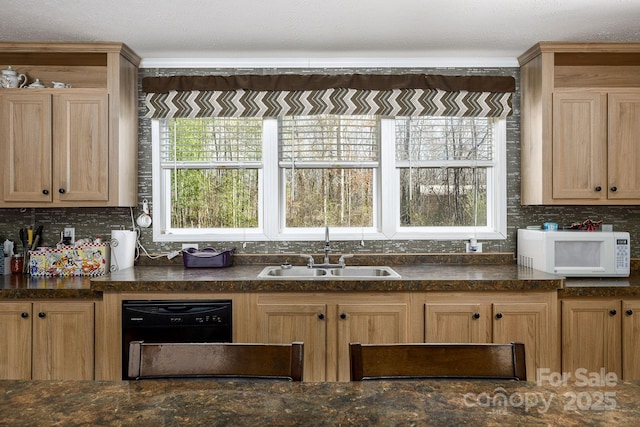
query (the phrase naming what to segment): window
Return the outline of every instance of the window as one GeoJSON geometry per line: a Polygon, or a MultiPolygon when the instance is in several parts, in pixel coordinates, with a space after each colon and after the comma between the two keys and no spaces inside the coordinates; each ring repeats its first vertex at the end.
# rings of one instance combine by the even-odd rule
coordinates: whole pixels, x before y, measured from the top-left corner
{"type": "Polygon", "coordinates": [[[261,219],[259,205],[262,181],[261,177],[262,161],[262,119],[243,119],[211,118],[207,119],[185,119],[162,121],[158,129],[160,142],[158,146],[157,161],[161,179],[160,199],[163,207],[162,227],[169,232],[178,231],[199,230],[203,232],[224,229],[256,228],[260,226],[261,219]]]}
{"type": "Polygon", "coordinates": [[[322,227],[328,225],[335,227],[373,227],[375,222],[374,211],[375,189],[377,185],[379,162],[379,121],[376,117],[344,116],[308,116],[304,117],[285,117],[279,120],[279,166],[281,170],[281,180],[284,184],[284,228],[322,227]]]}
{"type": "Polygon", "coordinates": [[[497,170],[494,153],[495,129],[493,118],[433,117],[419,117],[417,118],[397,118],[396,123],[396,166],[399,171],[399,189],[400,227],[486,227],[489,219],[487,209],[490,183],[495,183],[496,179],[491,172],[497,170]]]}
{"type": "Polygon", "coordinates": [[[332,238],[345,240],[380,239],[503,239],[506,233],[506,128],[504,119],[465,117],[397,117],[324,115],[320,116],[292,116],[273,119],[251,118],[179,119],[153,120],[154,239],[158,241],[275,240],[316,240],[327,224],[332,228],[332,238]]]}

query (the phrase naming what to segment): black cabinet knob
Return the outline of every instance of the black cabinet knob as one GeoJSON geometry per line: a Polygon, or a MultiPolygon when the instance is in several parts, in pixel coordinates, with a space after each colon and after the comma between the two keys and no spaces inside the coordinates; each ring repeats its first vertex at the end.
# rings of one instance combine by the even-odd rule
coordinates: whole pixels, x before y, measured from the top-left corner
{"type": "Polygon", "coordinates": [[[61,188],[58,190],[60,194],[64,194],[65,193],[65,189],[63,188],[61,188]]]}
{"type": "Polygon", "coordinates": [[[498,319],[501,319],[503,316],[503,314],[499,312],[500,313],[497,313],[495,317],[498,319]]]}
{"type": "Polygon", "coordinates": [[[478,319],[480,318],[480,314],[479,313],[475,313],[472,315],[473,319],[478,319]]]}
{"type": "Polygon", "coordinates": [[[617,191],[617,187],[615,186],[614,186],[609,189],[613,192],[616,192],[617,191]]]}
{"type": "Polygon", "coordinates": [[[600,186],[596,186],[595,189],[595,191],[600,192],[602,189],[602,187],[600,186]]]}
{"type": "Polygon", "coordinates": [[[617,314],[617,310],[613,309],[612,308],[609,312],[609,313],[611,316],[615,316],[617,314]]]}
{"type": "Polygon", "coordinates": [[[21,315],[22,318],[28,318],[29,316],[30,315],[26,312],[22,312],[21,315]]]}
{"type": "Polygon", "coordinates": [[[44,318],[46,317],[46,313],[42,312],[39,312],[38,315],[39,318],[44,318]]]}
{"type": "Polygon", "coordinates": [[[633,310],[631,309],[627,309],[625,313],[626,313],[627,316],[629,316],[633,315],[633,310]]]}
{"type": "Polygon", "coordinates": [[[338,316],[342,319],[346,319],[347,317],[346,313],[342,313],[338,316]]]}
{"type": "Polygon", "coordinates": [[[323,313],[320,313],[317,315],[318,319],[323,320],[324,320],[325,316],[323,313]]]}
{"type": "Polygon", "coordinates": [[[49,194],[49,190],[45,189],[43,189],[42,192],[42,194],[47,195],[49,194]]]}

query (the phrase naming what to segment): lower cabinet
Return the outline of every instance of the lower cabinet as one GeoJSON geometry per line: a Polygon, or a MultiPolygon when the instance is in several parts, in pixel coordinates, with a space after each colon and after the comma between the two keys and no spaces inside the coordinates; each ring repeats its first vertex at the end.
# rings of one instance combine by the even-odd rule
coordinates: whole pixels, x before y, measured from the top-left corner
{"type": "Polygon", "coordinates": [[[289,343],[295,341],[304,341],[304,381],[350,381],[349,343],[487,342],[504,343],[515,341],[525,343],[528,380],[535,381],[538,367],[560,373],[560,330],[557,291],[513,292],[492,291],[430,292],[263,292],[222,294],[199,292],[104,292],[102,301],[8,302],[0,304],[0,348],[10,349],[0,353],[0,378],[76,378],[106,380],[122,379],[121,309],[122,299],[193,299],[228,298],[233,300],[233,342],[289,343]]]}
{"type": "Polygon", "coordinates": [[[0,302],[0,379],[70,380],[74,379],[89,380],[94,378],[94,303],[90,301],[53,301],[19,302],[0,302]]]}
{"type": "Polygon", "coordinates": [[[589,373],[599,373],[602,368],[607,372],[615,372],[619,379],[630,380],[640,379],[640,360],[637,356],[640,352],[640,300],[624,300],[609,298],[577,298],[561,300],[562,328],[562,371],[574,375],[577,369],[582,369],[589,373]]]}
{"type": "Polygon", "coordinates": [[[525,346],[528,380],[535,381],[538,367],[558,373],[560,369],[560,358],[557,292],[551,291],[518,293],[496,292],[422,292],[377,294],[363,293],[336,294],[274,293],[255,294],[251,296],[249,329],[251,341],[282,343],[304,341],[305,364],[304,381],[346,381],[350,380],[349,343],[454,342],[492,342],[496,343],[523,342],[525,346]]]}
{"type": "Polygon", "coordinates": [[[425,295],[424,309],[425,315],[424,320],[425,342],[442,342],[461,343],[465,342],[490,343],[498,343],[521,342],[525,344],[525,353],[528,381],[536,381],[537,369],[544,368],[549,369],[553,372],[558,372],[560,368],[559,353],[559,342],[557,328],[557,298],[555,292],[526,293],[466,293],[431,293],[425,295]]]}
{"type": "Polygon", "coordinates": [[[285,343],[295,341],[304,341],[304,381],[350,381],[349,342],[374,343],[393,343],[410,341],[410,323],[409,296],[403,293],[387,294],[288,294],[257,294],[252,296],[252,310],[248,311],[253,314],[251,321],[252,340],[258,342],[285,343]]]}

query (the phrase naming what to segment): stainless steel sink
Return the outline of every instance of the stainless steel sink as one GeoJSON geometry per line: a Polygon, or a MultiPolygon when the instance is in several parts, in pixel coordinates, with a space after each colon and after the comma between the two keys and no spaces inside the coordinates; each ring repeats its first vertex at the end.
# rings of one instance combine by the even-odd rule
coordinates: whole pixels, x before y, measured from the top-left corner
{"type": "Polygon", "coordinates": [[[281,278],[286,277],[299,278],[322,277],[328,274],[327,270],[321,269],[312,269],[305,266],[292,266],[288,267],[276,266],[271,266],[263,269],[257,278],[264,278],[277,277],[281,278]]]}
{"type": "Polygon", "coordinates": [[[331,275],[339,277],[364,278],[398,278],[401,276],[391,268],[378,266],[373,267],[369,266],[348,266],[344,268],[336,268],[330,270],[331,275]]]}
{"type": "Polygon", "coordinates": [[[339,278],[366,279],[400,278],[401,276],[390,267],[382,266],[347,266],[343,268],[310,268],[306,266],[268,266],[263,269],[257,277],[261,279],[268,278],[284,278],[301,279],[328,278],[332,277],[339,278]]]}

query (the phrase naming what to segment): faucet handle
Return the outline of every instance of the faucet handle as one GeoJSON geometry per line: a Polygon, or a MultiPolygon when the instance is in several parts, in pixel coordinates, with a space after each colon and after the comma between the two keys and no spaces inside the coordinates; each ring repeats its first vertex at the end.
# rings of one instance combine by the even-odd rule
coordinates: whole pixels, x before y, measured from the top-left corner
{"type": "Polygon", "coordinates": [[[345,267],[346,266],[345,261],[346,258],[351,258],[355,255],[353,254],[344,254],[340,256],[339,260],[339,264],[343,267],[345,267]]]}
{"type": "Polygon", "coordinates": [[[305,254],[300,254],[300,257],[306,258],[307,260],[307,265],[308,267],[312,267],[314,265],[314,261],[313,256],[305,254]]]}

